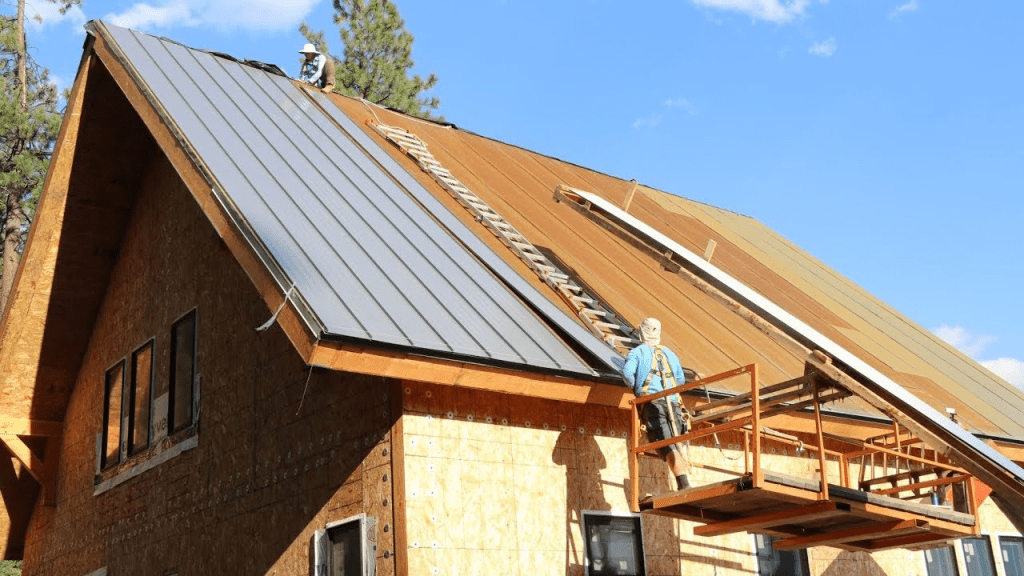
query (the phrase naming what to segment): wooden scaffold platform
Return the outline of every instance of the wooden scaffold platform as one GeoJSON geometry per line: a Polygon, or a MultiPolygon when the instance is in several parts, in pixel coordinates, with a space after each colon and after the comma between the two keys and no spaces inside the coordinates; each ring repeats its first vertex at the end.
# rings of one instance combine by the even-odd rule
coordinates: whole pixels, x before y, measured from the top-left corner
{"type": "Polygon", "coordinates": [[[873,551],[894,548],[924,549],[979,533],[974,477],[943,459],[937,452],[894,422],[890,433],[859,439],[830,434],[823,429],[821,406],[852,394],[815,367],[817,359],[812,356],[802,377],[759,388],[756,365],[750,365],[631,401],[633,412],[630,446],[631,502],[632,510],[688,520],[703,524],[694,528],[694,535],[709,537],[738,532],[762,533],[776,536],[775,547],[786,550],[818,546],[831,546],[850,551],[873,551]],[[718,482],[640,498],[639,458],[658,456],[655,449],[672,444],[692,441],[727,432],[742,434],[742,472],[691,461],[690,465],[735,477],[718,482]],[[646,403],[674,394],[685,394],[719,381],[749,376],[750,392],[715,400],[706,395],[691,406],[690,431],[674,438],[641,445],[640,411],[646,403]],[[802,478],[765,470],[762,466],[762,447],[766,439],[817,455],[817,477],[802,478]],[[813,423],[813,432],[804,430],[791,434],[770,429],[764,423],[779,416],[797,413],[813,423]],[[859,467],[858,479],[851,479],[851,465],[859,467]]]}

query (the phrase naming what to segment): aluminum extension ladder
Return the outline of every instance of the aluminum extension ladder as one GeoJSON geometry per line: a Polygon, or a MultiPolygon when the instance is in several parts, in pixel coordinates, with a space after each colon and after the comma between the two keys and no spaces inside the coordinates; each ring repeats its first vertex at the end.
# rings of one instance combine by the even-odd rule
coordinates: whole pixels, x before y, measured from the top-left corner
{"type": "Polygon", "coordinates": [[[426,143],[413,133],[399,127],[386,125],[370,120],[366,123],[375,131],[416,161],[418,165],[482,223],[503,243],[530,267],[543,281],[554,289],[576,312],[585,325],[599,338],[616,350],[624,352],[639,344],[639,340],[633,337],[634,327],[617,315],[555,265],[506,220],[447,170],[427,149],[426,143]]]}

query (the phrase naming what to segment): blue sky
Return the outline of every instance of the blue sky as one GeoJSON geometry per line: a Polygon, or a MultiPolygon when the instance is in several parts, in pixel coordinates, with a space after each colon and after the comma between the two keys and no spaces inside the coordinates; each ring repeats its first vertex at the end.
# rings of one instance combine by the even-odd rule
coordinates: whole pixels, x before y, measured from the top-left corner
{"type": "MultiPolygon", "coordinates": [[[[506,0],[399,0],[398,6],[416,40],[412,49],[419,73],[435,72],[441,80],[431,94],[441,98],[441,113],[462,128],[757,218],[917,322],[940,335],[1015,384],[1024,387],[1024,313],[1017,301],[1024,275],[1024,75],[1022,71],[1024,4],[1013,2],[962,3],[945,0],[685,0],[645,2],[506,0]]],[[[302,39],[296,29],[302,20],[327,31],[333,53],[341,54],[329,0],[152,0],[148,3],[84,0],[84,5],[61,17],[46,0],[31,0],[29,12],[42,14],[28,29],[34,56],[63,86],[72,83],[81,53],[84,21],[99,18],[199,47],[274,63],[295,75],[302,39]]]]}

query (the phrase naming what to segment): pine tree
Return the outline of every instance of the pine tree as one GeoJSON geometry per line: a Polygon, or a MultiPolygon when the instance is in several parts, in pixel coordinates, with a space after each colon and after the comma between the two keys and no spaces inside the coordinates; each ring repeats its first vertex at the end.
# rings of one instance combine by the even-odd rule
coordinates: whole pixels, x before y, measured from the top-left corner
{"type": "MultiPolygon", "coordinates": [[[[49,82],[47,71],[29,60],[25,32],[25,0],[18,0],[17,16],[0,18],[0,79],[3,95],[0,105],[0,312],[6,307],[31,219],[49,164],[50,156],[61,122],[61,115],[57,110],[58,98],[55,85],[49,82]]],[[[62,14],[82,0],[49,0],[59,4],[62,14]]]]}
{"type": "MultiPolygon", "coordinates": [[[[414,115],[429,118],[440,102],[438,98],[421,95],[436,84],[438,78],[432,73],[425,79],[418,75],[409,77],[409,71],[414,65],[411,55],[413,36],[407,31],[394,3],[388,0],[334,0],[334,23],[339,26],[340,37],[344,45],[344,57],[336,66],[337,91],[414,115]]],[[[311,30],[304,22],[300,27],[300,32],[323,53],[328,53],[324,32],[311,30]]]]}

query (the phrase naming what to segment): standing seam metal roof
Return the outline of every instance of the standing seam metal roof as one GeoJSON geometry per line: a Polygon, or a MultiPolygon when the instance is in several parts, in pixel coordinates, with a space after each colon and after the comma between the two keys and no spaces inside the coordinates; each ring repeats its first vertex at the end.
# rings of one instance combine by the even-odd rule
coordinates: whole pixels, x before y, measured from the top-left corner
{"type": "MultiPolygon", "coordinates": [[[[91,29],[104,34],[130,64],[203,161],[257,237],[321,322],[326,334],[451,354],[590,375],[596,374],[536,314],[484,266],[361,149],[290,80],[169,41],[112,26],[92,24],[91,29]]],[[[597,350],[605,346],[584,331],[585,347],[597,350]]]]}

